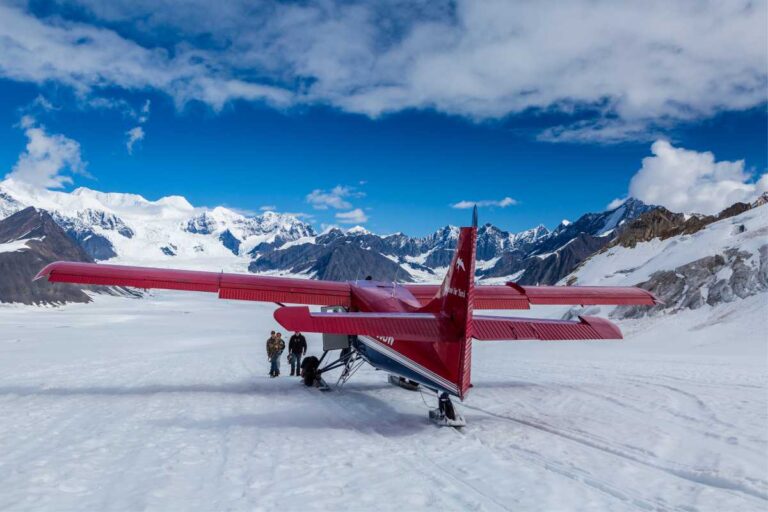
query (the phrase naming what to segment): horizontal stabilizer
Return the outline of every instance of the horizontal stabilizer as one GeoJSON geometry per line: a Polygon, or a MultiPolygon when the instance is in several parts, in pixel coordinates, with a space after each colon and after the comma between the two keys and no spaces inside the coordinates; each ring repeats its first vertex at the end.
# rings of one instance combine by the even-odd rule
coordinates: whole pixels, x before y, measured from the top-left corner
{"type": "Polygon", "coordinates": [[[295,331],[334,334],[361,335],[396,338],[412,341],[435,341],[445,337],[441,331],[441,324],[433,314],[425,313],[311,313],[308,307],[280,307],[274,312],[274,317],[286,330],[295,331]]]}
{"type": "Polygon", "coordinates": [[[601,318],[585,316],[576,321],[551,320],[499,317],[475,315],[473,321],[473,335],[475,339],[486,341],[495,340],[595,340],[622,339],[623,337],[618,327],[614,324],[601,318]]]}
{"type": "MultiPolygon", "coordinates": [[[[279,307],[274,314],[275,318],[286,330],[321,333],[377,336],[416,341],[429,341],[455,339],[455,333],[440,331],[446,328],[433,314],[424,313],[311,313],[308,307],[279,307]]],[[[540,319],[500,317],[475,315],[472,324],[472,338],[483,341],[498,340],[597,340],[622,339],[622,335],[618,327],[606,320],[596,317],[579,317],[579,321],[546,320],[540,319]]]]}

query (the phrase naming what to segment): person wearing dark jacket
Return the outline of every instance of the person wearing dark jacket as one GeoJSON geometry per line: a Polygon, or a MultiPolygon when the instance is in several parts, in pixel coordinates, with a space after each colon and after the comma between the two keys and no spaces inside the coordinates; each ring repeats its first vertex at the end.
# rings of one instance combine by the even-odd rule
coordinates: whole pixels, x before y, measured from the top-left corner
{"type": "Polygon", "coordinates": [[[289,341],[289,353],[288,357],[291,365],[291,376],[295,375],[300,377],[301,359],[306,353],[307,347],[306,338],[299,332],[295,332],[291,337],[289,341]]]}

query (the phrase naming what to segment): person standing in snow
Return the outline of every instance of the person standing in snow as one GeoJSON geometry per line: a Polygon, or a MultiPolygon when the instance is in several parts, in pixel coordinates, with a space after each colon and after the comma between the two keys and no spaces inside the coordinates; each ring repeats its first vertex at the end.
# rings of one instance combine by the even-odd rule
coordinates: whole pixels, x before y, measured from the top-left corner
{"type": "Polygon", "coordinates": [[[301,361],[302,357],[306,354],[307,346],[305,337],[299,332],[295,332],[291,337],[289,341],[289,352],[288,359],[291,365],[291,376],[300,376],[301,361]]]}
{"type": "Polygon", "coordinates": [[[282,340],[281,333],[277,332],[267,342],[267,352],[268,358],[271,364],[270,373],[271,378],[279,376],[280,370],[280,357],[285,348],[285,342],[282,340]]]}
{"type": "Polygon", "coordinates": [[[275,353],[277,353],[279,346],[276,335],[275,331],[271,331],[270,337],[267,340],[266,344],[266,348],[268,360],[271,364],[269,373],[270,377],[276,377],[279,371],[279,361],[276,361],[275,353]]]}

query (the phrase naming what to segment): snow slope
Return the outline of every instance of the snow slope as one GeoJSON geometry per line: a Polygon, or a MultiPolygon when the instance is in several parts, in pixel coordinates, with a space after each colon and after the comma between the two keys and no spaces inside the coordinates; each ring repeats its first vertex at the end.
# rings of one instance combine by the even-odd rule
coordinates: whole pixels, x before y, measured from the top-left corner
{"type": "Polygon", "coordinates": [[[706,256],[721,254],[731,247],[757,256],[760,246],[768,244],[768,205],[758,206],[739,215],[716,222],[691,235],[684,235],[672,237],[665,240],[656,239],[639,243],[633,248],[617,246],[595,255],[589,259],[570,276],[563,279],[563,283],[568,282],[573,276],[578,279],[570,284],[609,285],[634,285],[647,280],[655,272],[662,270],[669,270],[706,256]]]}
{"type": "MultiPolygon", "coordinates": [[[[263,339],[274,324],[271,305],[215,299],[212,295],[167,292],[139,300],[98,296],[93,304],[50,308],[0,306],[0,510],[516,510],[623,511],[627,510],[756,511],[768,508],[768,433],[766,339],[761,329],[768,312],[764,295],[669,316],[620,322],[628,338],[622,342],[474,343],[472,391],[460,409],[469,422],[463,433],[430,425],[422,395],[386,385],[385,376],[366,367],[339,392],[323,393],[302,387],[296,378],[269,379],[263,339]]],[[[319,352],[319,338],[309,335],[310,353],[319,352]]],[[[430,408],[435,398],[423,396],[430,408]]]]}

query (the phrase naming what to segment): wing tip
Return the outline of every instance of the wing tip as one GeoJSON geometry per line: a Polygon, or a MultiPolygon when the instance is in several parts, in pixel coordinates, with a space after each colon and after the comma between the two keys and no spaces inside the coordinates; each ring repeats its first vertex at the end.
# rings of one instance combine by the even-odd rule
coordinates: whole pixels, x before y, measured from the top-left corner
{"type": "Polygon", "coordinates": [[[43,279],[43,278],[50,279],[51,274],[62,262],[58,261],[49,264],[43,267],[34,277],[32,281],[34,282],[43,279]]]}
{"type": "Polygon", "coordinates": [[[590,326],[600,337],[599,339],[619,340],[623,339],[623,334],[617,325],[601,317],[589,316],[579,316],[580,321],[590,326]]]}

